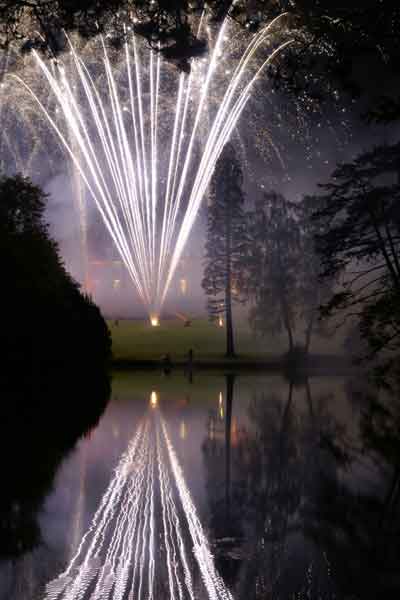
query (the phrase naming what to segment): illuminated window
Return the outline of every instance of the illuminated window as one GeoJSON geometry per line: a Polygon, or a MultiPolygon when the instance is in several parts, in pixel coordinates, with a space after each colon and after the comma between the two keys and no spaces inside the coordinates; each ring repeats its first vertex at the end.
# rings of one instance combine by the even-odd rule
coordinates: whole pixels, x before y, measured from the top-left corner
{"type": "Polygon", "coordinates": [[[181,279],[180,280],[180,291],[183,296],[185,296],[187,293],[188,284],[187,283],[187,279],[183,278],[181,279]]]}

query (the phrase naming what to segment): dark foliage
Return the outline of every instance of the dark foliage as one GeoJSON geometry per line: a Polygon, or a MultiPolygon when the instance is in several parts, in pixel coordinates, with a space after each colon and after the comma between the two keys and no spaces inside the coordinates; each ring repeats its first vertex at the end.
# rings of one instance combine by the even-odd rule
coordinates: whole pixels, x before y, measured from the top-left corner
{"type": "Polygon", "coordinates": [[[309,219],[309,210],[305,203],[299,205],[289,201],[280,194],[272,191],[263,195],[262,199],[256,202],[254,209],[248,213],[249,237],[251,241],[248,245],[245,266],[244,288],[252,303],[249,315],[251,326],[258,335],[275,334],[283,331],[287,334],[289,355],[286,357],[291,365],[303,362],[309,352],[313,333],[328,335],[330,331],[322,327],[318,319],[319,306],[330,290],[331,281],[319,283],[320,261],[316,253],[313,236],[314,228],[309,219]],[[304,323],[304,335],[296,336],[295,328],[304,323]]]}
{"type": "Polygon", "coordinates": [[[228,16],[252,32],[285,11],[296,42],[296,52],[288,54],[284,65],[275,73],[277,81],[293,90],[305,89],[319,96],[319,87],[338,82],[354,92],[369,86],[370,80],[363,71],[362,64],[366,59],[378,67],[376,74],[384,77],[384,73],[396,76],[400,47],[398,32],[400,20],[400,8],[390,0],[356,0],[346,3],[339,3],[328,0],[240,0],[236,2],[229,0],[168,0],[66,0],[0,0],[0,42],[3,48],[16,40],[25,51],[34,48],[57,55],[65,46],[64,32],[78,31],[82,36],[87,37],[107,32],[110,40],[115,46],[121,45],[125,35],[123,24],[129,24],[155,48],[160,47],[166,58],[176,61],[182,69],[189,70],[189,60],[207,50],[205,41],[197,38],[193,18],[205,9],[216,23],[228,16]]]}
{"type": "Polygon", "coordinates": [[[304,349],[306,353],[310,351],[312,335],[317,332],[320,337],[329,338],[332,334],[332,329],[327,321],[319,319],[320,306],[330,298],[332,294],[334,279],[330,277],[320,278],[322,266],[316,247],[315,238],[319,232],[318,225],[311,218],[313,208],[308,205],[306,201],[301,201],[295,208],[300,234],[300,262],[297,274],[297,283],[299,307],[299,313],[305,325],[304,336],[304,349]]]}
{"type": "Polygon", "coordinates": [[[224,149],[217,163],[211,183],[210,198],[211,203],[208,209],[207,237],[206,246],[206,262],[202,284],[203,288],[210,299],[208,305],[210,318],[215,319],[218,315],[225,314],[227,335],[227,356],[235,355],[233,333],[232,301],[240,301],[239,293],[243,269],[243,259],[247,243],[246,220],[243,208],[244,196],[242,189],[243,178],[242,171],[232,144],[227,144],[224,149]]]}
{"type": "Polygon", "coordinates": [[[81,1],[71,0],[35,0],[31,1],[21,0],[1,0],[0,5],[0,37],[2,48],[6,47],[12,42],[17,41],[24,52],[33,49],[51,52],[54,56],[65,48],[65,37],[63,32],[79,31],[83,37],[90,37],[102,32],[117,18],[118,12],[128,8],[129,3],[122,0],[85,0],[81,1]]]}
{"type": "Polygon", "coordinates": [[[246,290],[248,295],[253,301],[253,305],[250,311],[250,322],[254,330],[260,335],[279,333],[284,330],[288,337],[289,351],[293,350],[295,345],[294,334],[295,323],[297,314],[297,301],[298,297],[296,279],[300,261],[300,232],[295,216],[294,205],[286,200],[283,196],[274,192],[264,194],[261,200],[257,202],[254,211],[249,214],[249,236],[252,241],[249,245],[246,260],[246,290]]]}
{"type": "Polygon", "coordinates": [[[137,34],[145,38],[152,47],[161,51],[167,59],[176,61],[181,68],[188,70],[188,59],[203,53],[206,49],[205,41],[196,38],[189,20],[193,14],[198,15],[204,6],[204,2],[193,3],[186,0],[176,0],[169,2],[162,0],[85,0],[60,0],[56,2],[52,0],[1,0],[0,5],[0,44],[3,49],[16,42],[25,53],[35,49],[56,56],[66,48],[65,33],[78,32],[82,37],[89,38],[101,34],[107,34],[107,40],[115,48],[121,47],[129,30],[134,29],[137,34]]]}
{"type": "Polygon", "coordinates": [[[4,357],[2,363],[5,373],[23,370],[28,381],[43,372],[68,366],[72,369],[78,368],[84,371],[104,369],[110,354],[111,341],[106,324],[97,307],[89,298],[82,295],[78,286],[67,273],[58,255],[57,245],[49,236],[43,217],[46,198],[42,191],[25,178],[18,177],[0,179],[0,249],[3,284],[2,289],[2,341],[4,357]]]}
{"type": "Polygon", "coordinates": [[[323,194],[305,201],[314,205],[313,219],[320,229],[316,239],[323,267],[323,276],[340,278],[341,284],[323,309],[323,313],[327,315],[339,311],[359,319],[361,334],[368,342],[373,356],[382,350],[397,351],[399,343],[400,323],[399,303],[400,295],[400,220],[399,205],[400,189],[398,180],[400,153],[400,145],[379,147],[370,152],[361,155],[351,163],[342,165],[337,168],[328,184],[321,186],[323,194]]]}
{"type": "Polygon", "coordinates": [[[400,119],[400,97],[391,97],[383,96],[376,102],[375,106],[370,109],[365,116],[368,122],[386,125],[400,119]]]}
{"type": "Polygon", "coordinates": [[[8,458],[3,470],[3,480],[0,504],[0,557],[12,558],[31,550],[41,541],[37,515],[50,488],[59,464],[78,438],[95,425],[106,404],[109,392],[109,384],[106,367],[110,351],[110,339],[108,329],[97,307],[86,297],[81,294],[77,285],[67,273],[58,255],[57,245],[51,239],[43,219],[46,198],[42,191],[25,178],[0,178],[0,247],[2,278],[2,360],[0,366],[0,451],[8,458]]]}

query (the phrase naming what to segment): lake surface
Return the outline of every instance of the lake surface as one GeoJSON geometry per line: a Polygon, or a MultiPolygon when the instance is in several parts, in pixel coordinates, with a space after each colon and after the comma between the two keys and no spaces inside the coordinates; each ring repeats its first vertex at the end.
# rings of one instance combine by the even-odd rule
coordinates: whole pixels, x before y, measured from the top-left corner
{"type": "MultiPolygon", "coordinates": [[[[340,377],[315,377],[293,385],[280,376],[195,374],[192,383],[180,373],[165,374],[148,373],[118,373],[113,378],[111,399],[99,423],[60,461],[47,496],[33,509],[40,537],[32,549],[16,551],[12,559],[3,555],[0,565],[0,600],[183,599],[345,599],[393,598],[400,590],[399,567],[400,423],[391,404],[365,391],[359,382],[340,377]]],[[[11,509],[17,516],[21,511],[21,499],[11,509]]],[[[42,464],[30,465],[33,478],[42,464]]],[[[19,461],[20,478],[27,476],[19,461]]],[[[12,465],[13,455],[2,458],[12,465]]]]}

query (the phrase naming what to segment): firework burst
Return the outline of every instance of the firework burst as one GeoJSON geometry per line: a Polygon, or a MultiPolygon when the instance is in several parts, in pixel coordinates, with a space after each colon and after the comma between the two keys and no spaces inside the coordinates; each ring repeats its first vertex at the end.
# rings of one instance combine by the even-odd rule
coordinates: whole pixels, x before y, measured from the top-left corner
{"type": "Polygon", "coordinates": [[[151,318],[157,318],[194,223],[220,153],[233,132],[250,98],[257,79],[293,40],[281,40],[285,15],[281,15],[250,38],[240,52],[234,47],[236,58],[227,69],[224,63],[225,48],[231,38],[228,20],[223,23],[213,38],[204,18],[200,19],[198,30],[199,36],[206,30],[212,44],[208,57],[193,62],[190,74],[178,73],[162,60],[161,55],[140,43],[134,35],[126,39],[123,62],[115,65],[103,41],[101,73],[95,72],[70,42],[70,65],[49,66],[36,54],[36,59],[64,121],[50,110],[30,85],[19,79],[37,101],[58,136],[95,203],[122,259],[151,318]],[[215,102],[216,89],[220,101],[215,102]]]}

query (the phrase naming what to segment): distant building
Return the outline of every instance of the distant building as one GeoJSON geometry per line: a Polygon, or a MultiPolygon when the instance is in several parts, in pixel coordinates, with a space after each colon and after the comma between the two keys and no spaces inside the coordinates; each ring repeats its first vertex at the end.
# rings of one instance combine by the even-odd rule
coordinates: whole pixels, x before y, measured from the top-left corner
{"type": "MultiPolygon", "coordinates": [[[[145,310],[127,269],[120,257],[110,236],[103,223],[100,215],[96,211],[93,215],[87,233],[87,270],[85,286],[87,292],[91,294],[106,316],[126,318],[137,318],[145,316],[145,310]]],[[[203,236],[198,230],[189,243],[183,256],[179,262],[173,279],[171,283],[163,309],[164,314],[172,316],[178,313],[190,316],[204,312],[206,302],[201,283],[203,272],[203,236]]]]}

